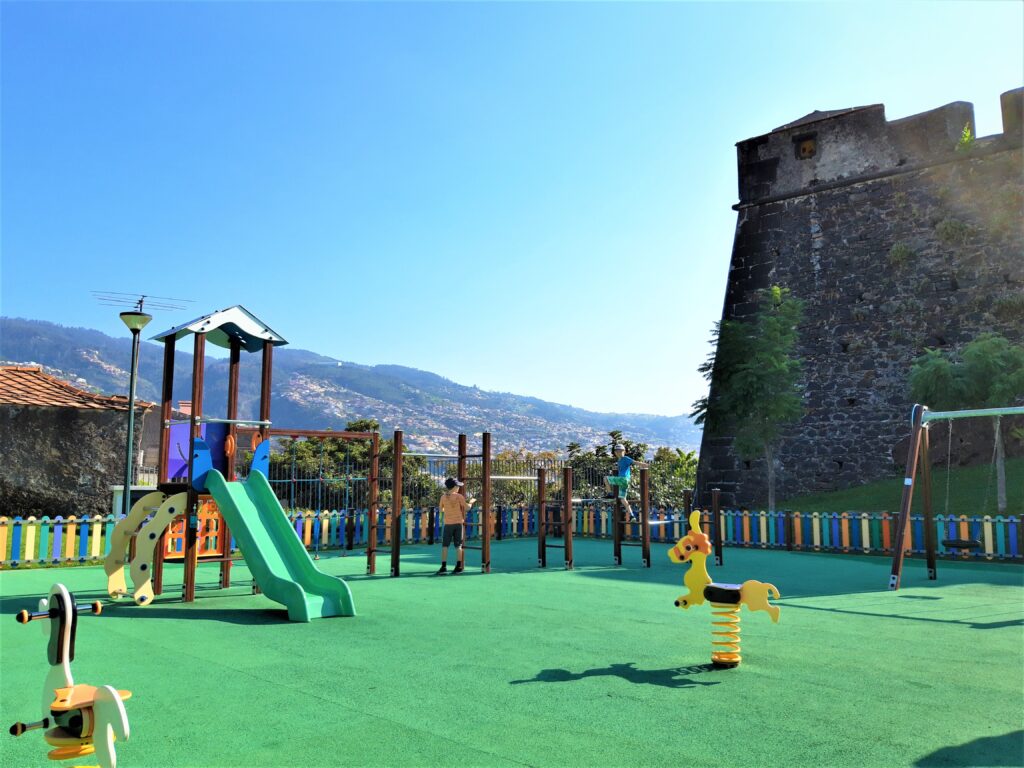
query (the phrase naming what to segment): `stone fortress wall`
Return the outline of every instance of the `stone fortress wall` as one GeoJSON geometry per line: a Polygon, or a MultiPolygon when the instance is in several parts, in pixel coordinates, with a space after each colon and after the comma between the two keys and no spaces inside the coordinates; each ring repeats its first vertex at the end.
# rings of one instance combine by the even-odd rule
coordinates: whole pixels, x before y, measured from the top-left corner
{"type": "MultiPolygon", "coordinates": [[[[802,493],[834,490],[892,475],[903,465],[911,402],[907,386],[911,362],[927,348],[959,346],[985,331],[996,331],[1016,342],[1024,342],[1024,159],[1022,155],[1023,88],[1002,95],[1003,133],[975,140],[969,151],[956,149],[965,125],[974,126],[973,105],[961,101],[900,120],[886,121],[883,105],[816,113],[737,145],[739,178],[738,218],[722,318],[744,318],[756,310],[755,291],[775,283],[788,288],[806,304],[798,351],[804,362],[804,417],[786,430],[777,465],[778,499],[802,493]]],[[[705,426],[698,473],[698,500],[707,504],[710,488],[721,488],[725,504],[751,505],[767,498],[764,460],[742,461],[732,451],[732,439],[713,423],[705,426]]]]}

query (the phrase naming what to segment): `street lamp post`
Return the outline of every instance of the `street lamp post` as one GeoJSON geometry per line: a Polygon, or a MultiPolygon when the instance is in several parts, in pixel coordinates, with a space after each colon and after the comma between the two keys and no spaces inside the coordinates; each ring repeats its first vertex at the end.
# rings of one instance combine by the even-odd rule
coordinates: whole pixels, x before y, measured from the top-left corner
{"type": "Polygon", "coordinates": [[[122,496],[122,514],[127,517],[130,507],[130,492],[132,481],[132,469],[134,434],[134,410],[136,386],[138,357],[140,344],[140,332],[153,317],[140,311],[129,311],[120,313],[120,318],[130,330],[132,335],[131,363],[130,372],[128,406],[128,426],[126,446],[125,478],[122,496]]]}

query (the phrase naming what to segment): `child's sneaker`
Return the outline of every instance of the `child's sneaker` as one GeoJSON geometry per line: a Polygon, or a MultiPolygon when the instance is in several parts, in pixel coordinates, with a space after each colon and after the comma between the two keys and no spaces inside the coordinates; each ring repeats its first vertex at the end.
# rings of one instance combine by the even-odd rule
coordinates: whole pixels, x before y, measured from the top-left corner
{"type": "Polygon", "coordinates": [[[464,572],[464,568],[462,563],[459,563],[453,570],[452,574],[459,574],[464,572]]]}
{"type": "Polygon", "coordinates": [[[435,573],[435,575],[440,576],[447,575],[448,573],[446,565],[442,565],[439,570],[435,573]]]}

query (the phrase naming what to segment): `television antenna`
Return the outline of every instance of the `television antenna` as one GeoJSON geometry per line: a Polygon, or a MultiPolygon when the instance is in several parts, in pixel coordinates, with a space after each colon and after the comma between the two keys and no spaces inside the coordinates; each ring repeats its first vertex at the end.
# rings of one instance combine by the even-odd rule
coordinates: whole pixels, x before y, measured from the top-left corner
{"type": "Polygon", "coordinates": [[[186,309],[188,304],[192,304],[194,300],[149,295],[145,294],[92,290],[92,295],[100,304],[108,306],[128,307],[137,312],[142,312],[144,307],[151,309],[165,311],[173,311],[186,309]]]}

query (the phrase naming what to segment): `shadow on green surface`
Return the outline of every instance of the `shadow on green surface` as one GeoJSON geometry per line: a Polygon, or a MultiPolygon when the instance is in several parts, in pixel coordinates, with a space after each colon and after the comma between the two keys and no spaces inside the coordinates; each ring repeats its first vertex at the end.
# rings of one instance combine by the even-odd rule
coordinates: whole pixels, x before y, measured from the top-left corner
{"type": "Polygon", "coordinates": [[[208,608],[198,607],[195,603],[189,604],[179,603],[174,607],[163,607],[156,604],[144,607],[131,606],[137,610],[105,610],[103,615],[112,619],[185,619],[189,621],[202,620],[242,625],[256,625],[287,624],[289,620],[286,609],[256,608],[208,608]]]}
{"type": "Polygon", "coordinates": [[[791,602],[779,604],[785,605],[786,609],[798,609],[879,618],[890,618],[902,620],[944,624],[961,625],[973,629],[997,629],[1024,626],[1024,617],[1020,617],[998,621],[985,622],[957,619],[945,619],[921,616],[897,614],[887,614],[836,608],[829,608],[818,606],[803,605],[791,602]]]}
{"type": "Polygon", "coordinates": [[[513,685],[537,682],[552,683],[572,682],[591,677],[611,676],[620,678],[634,684],[653,685],[670,688],[682,688],[717,685],[720,681],[705,681],[688,679],[689,676],[717,670],[710,664],[650,670],[636,669],[634,662],[624,664],[612,664],[607,667],[591,669],[576,673],[563,669],[543,669],[532,679],[509,681],[513,685]]]}
{"type": "Polygon", "coordinates": [[[919,768],[960,767],[972,767],[976,766],[999,767],[1007,766],[1018,767],[1024,765],[1024,730],[1019,730],[999,736],[980,738],[962,745],[942,748],[918,760],[914,765],[919,768]]]}

